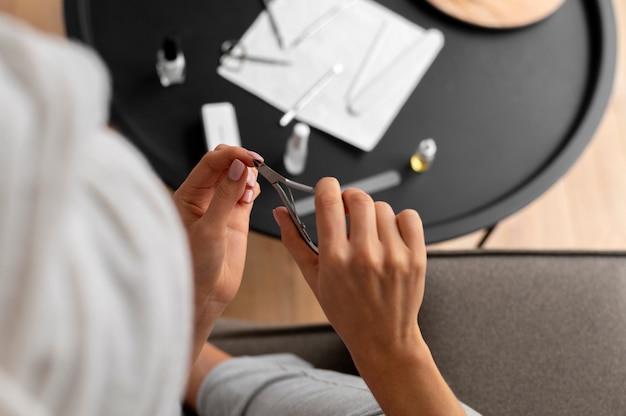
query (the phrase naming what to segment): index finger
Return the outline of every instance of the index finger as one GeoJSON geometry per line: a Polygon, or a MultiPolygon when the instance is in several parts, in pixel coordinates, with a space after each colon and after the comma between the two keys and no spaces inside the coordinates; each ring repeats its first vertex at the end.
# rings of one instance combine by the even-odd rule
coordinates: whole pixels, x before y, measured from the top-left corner
{"type": "Polygon", "coordinates": [[[201,189],[214,186],[222,175],[230,166],[235,159],[238,159],[248,166],[253,166],[253,160],[264,160],[261,156],[254,152],[249,151],[244,148],[224,145],[219,145],[215,150],[207,152],[196,166],[192,170],[181,186],[187,187],[191,189],[197,188],[201,189]]]}
{"type": "Polygon", "coordinates": [[[261,156],[254,152],[249,151],[243,148],[224,145],[220,145],[215,150],[207,152],[189,174],[185,180],[175,192],[175,196],[184,203],[206,208],[207,205],[211,198],[211,191],[224,175],[235,159],[242,161],[247,166],[253,166],[253,160],[263,160],[261,156]]]}
{"type": "Polygon", "coordinates": [[[318,183],[315,188],[316,224],[317,222],[318,246],[321,254],[327,250],[331,250],[339,244],[347,244],[347,231],[345,217],[345,210],[342,198],[342,194],[339,183],[335,178],[323,178],[318,183]]]}

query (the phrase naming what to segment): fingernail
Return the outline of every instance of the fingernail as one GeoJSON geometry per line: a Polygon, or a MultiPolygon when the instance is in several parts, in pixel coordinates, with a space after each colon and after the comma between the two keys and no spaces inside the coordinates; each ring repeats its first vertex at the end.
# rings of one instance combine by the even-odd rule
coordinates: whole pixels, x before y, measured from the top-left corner
{"type": "Polygon", "coordinates": [[[257,153],[253,151],[248,151],[248,155],[252,157],[253,159],[258,160],[262,162],[264,162],[264,158],[260,155],[257,153]]]}
{"type": "Polygon", "coordinates": [[[251,187],[252,187],[256,184],[257,178],[254,172],[251,168],[248,168],[248,172],[247,185],[251,187]]]}
{"type": "Polygon", "coordinates": [[[275,222],[280,226],[280,225],[276,212],[278,211],[275,209],[273,209],[272,212],[275,222]]]}
{"type": "Polygon", "coordinates": [[[228,173],[229,178],[233,181],[238,181],[242,176],[246,167],[244,163],[237,159],[235,159],[231,164],[228,173]]]}
{"type": "Polygon", "coordinates": [[[254,193],[252,189],[246,189],[242,197],[242,201],[246,203],[248,203],[252,202],[254,195],[254,193]]]}

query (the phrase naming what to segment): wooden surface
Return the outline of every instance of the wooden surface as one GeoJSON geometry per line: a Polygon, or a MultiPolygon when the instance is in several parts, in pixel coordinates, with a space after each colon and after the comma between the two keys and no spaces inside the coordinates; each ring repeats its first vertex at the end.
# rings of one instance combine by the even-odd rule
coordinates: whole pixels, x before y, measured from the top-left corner
{"type": "Polygon", "coordinates": [[[62,36],[66,34],[63,21],[62,6],[62,0],[0,0],[0,10],[7,11],[11,14],[21,19],[30,23],[34,26],[42,30],[62,36]]]}
{"type": "Polygon", "coordinates": [[[459,20],[483,27],[496,28],[509,28],[522,27],[535,23],[548,17],[553,13],[563,4],[565,0],[426,0],[443,12],[459,20]]]}
{"type": "MultiPolygon", "coordinates": [[[[626,1],[615,0],[614,5],[618,23],[619,39],[618,66],[613,95],[603,121],[589,147],[570,171],[547,192],[523,210],[501,222],[487,243],[486,248],[503,249],[587,249],[598,250],[613,249],[626,250],[626,74],[624,64],[626,53],[626,1]]],[[[279,240],[253,233],[249,240],[249,251],[242,287],[236,299],[225,313],[229,316],[270,323],[300,323],[325,321],[324,316],[296,267],[279,240]]],[[[0,9],[19,15],[54,33],[64,33],[59,0],[0,0],[0,9]]],[[[484,233],[477,232],[464,237],[429,247],[429,250],[465,249],[474,247],[484,233]]]]}

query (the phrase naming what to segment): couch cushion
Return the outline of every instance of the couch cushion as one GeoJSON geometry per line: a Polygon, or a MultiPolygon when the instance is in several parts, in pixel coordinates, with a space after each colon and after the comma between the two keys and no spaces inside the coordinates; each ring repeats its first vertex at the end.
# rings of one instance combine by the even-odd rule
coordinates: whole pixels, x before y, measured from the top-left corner
{"type": "Polygon", "coordinates": [[[460,399],[485,415],[625,415],[626,407],[626,253],[560,253],[471,251],[467,253],[431,253],[429,257],[426,294],[419,319],[425,337],[444,376],[460,399]]]}

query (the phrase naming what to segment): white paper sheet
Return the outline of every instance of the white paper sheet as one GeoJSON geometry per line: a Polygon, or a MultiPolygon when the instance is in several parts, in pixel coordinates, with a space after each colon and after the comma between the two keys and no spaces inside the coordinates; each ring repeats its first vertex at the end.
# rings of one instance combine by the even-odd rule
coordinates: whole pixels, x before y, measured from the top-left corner
{"type": "MultiPolygon", "coordinates": [[[[286,111],[325,73],[335,64],[342,64],[345,70],[339,75],[298,113],[297,119],[326,132],[364,151],[371,151],[380,140],[443,46],[443,34],[435,29],[426,30],[370,0],[346,0],[355,2],[314,35],[306,39],[294,48],[280,49],[266,12],[262,12],[240,40],[247,54],[289,60],[292,65],[284,66],[245,61],[237,71],[223,65],[217,69],[220,75],[259,97],[282,111],[286,111]],[[374,43],[378,43],[360,79],[351,101],[347,101],[347,93],[374,43]],[[354,111],[349,111],[349,103],[354,111]]],[[[288,46],[312,23],[345,0],[274,0],[270,4],[285,42],[288,46]]]]}

